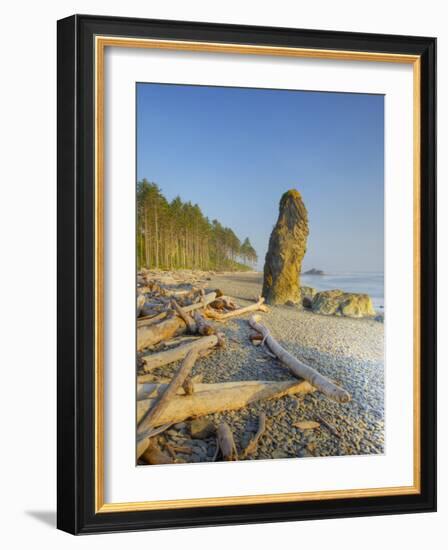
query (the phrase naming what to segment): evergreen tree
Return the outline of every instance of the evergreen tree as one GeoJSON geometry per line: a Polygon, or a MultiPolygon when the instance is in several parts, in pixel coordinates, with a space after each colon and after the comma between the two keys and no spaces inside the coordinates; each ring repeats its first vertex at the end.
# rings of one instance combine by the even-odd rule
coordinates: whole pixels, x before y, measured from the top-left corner
{"type": "Polygon", "coordinates": [[[242,244],[232,229],[225,227],[217,220],[210,220],[204,216],[198,204],[182,201],[179,195],[169,203],[163,195],[157,184],[144,179],[137,184],[137,259],[138,267],[169,269],[215,269],[222,270],[247,269],[257,261],[257,255],[247,237],[242,244]]]}

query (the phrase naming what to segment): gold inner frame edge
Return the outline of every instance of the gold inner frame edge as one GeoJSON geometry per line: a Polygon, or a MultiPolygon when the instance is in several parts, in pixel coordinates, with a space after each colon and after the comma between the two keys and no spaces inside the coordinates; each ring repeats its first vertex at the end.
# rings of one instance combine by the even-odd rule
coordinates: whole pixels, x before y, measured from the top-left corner
{"type": "Polygon", "coordinates": [[[421,459],[420,454],[421,436],[420,413],[420,319],[421,309],[420,304],[421,238],[420,183],[421,145],[420,141],[421,109],[420,91],[421,87],[421,56],[413,55],[284,47],[279,47],[203,42],[96,36],[94,44],[95,74],[95,259],[95,431],[95,513],[122,512],[269,503],[292,502],[419,494],[421,490],[421,459]],[[336,60],[364,61],[413,64],[413,70],[413,287],[414,309],[413,388],[413,485],[407,486],[268,494],[134,502],[104,503],[104,264],[104,63],[105,47],[145,48],[153,49],[293,57],[336,60]]]}

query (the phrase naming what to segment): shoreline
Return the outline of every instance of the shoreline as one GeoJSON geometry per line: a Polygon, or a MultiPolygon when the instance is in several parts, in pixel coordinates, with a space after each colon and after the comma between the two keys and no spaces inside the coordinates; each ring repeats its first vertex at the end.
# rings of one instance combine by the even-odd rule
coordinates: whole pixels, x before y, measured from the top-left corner
{"type": "MultiPolygon", "coordinates": [[[[267,428],[252,459],[285,458],[313,456],[329,456],[382,454],[384,450],[384,325],[372,319],[358,319],[320,315],[294,306],[270,306],[268,313],[262,313],[261,321],[285,349],[347,390],[353,398],[349,403],[341,404],[331,401],[318,392],[306,395],[286,396],[279,399],[258,402],[237,411],[211,414],[205,417],[216,425],[224,420],[231,426],[239,452],[256,432],[258,415],[265,411],[267,418],[267,428]],[[303,420],[319,422],[320,428],[303,430],[293,425],[303,420]]],[[[268,355],[263,347],[253,345],[248,337],[251,331],[247,321],[251,314],[246,314],[223,323],[215,323],[225,335],[226,346],[213,352],[210,356],[199,359],[193,369],[192,375],[197,382],[212,383],[248,380],[263,380],[272,381],[291,380],[291,375],[285,367],[268,355]]],[[[242,307],[253,303],[261,292],[261,272],[197,272],[185,270],[178,272],[179,278],[187,274],[209,290],[218,288],[231,297],[242,307]]],[[[216,445],[214,437],[199,442],[190,438],[187,421],[176,425],[162,436],[162,441],[193,446],[193,455],[179,455],[179,459],[186,462],[203,462],[211,460],[216,445]]],[[[170,380],[180,365],[176,362],[151,371],[153,382],[163,383],[170,380]]]]}

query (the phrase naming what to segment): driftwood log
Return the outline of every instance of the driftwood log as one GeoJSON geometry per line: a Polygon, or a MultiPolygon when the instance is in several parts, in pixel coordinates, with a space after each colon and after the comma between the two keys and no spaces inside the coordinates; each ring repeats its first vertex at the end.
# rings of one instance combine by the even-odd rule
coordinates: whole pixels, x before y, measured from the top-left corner
{"type": "Polygon", "coordinates": [[[195,340],[169,350],[157,353],[145,355],[142,359],[145,365],[143,368],[143,372],[148,372],[154,369],[185,358],[190,351],[195,350],[200,354],[206,350],[217,346],[220,342],[218,335],[212,335],[196,339],[195,340]]]}
{"type": "MultiPolygon", "coordinates": [[[[137,328],[141,328],[140,327],[152,325],[164,319],[168,316],[168,311],[163,311],[163,312],[156,314],[148,316],[141,317],[137,319],[137,328]]],[[[170,310],[169,310],[173,316],[174,312],[170,310]]]]}
{"type": "Polygon", "coordinates": [[[333,383],[314,369],[298,360],[283,348],[270,334],[269,330],[263,325],[259,323],[259,316],[253,315],[249,321],[250,326],[257,331],[263,336],[263,341],[277,358],[285,365],[286,365],[292,374],[297,377],[305,380],[328,397],[338,402],[343,403],[350,401],[350,396],[348,392],[333,383]]]}
{"type": "Polygon", "coordinates": [[[188,353],[179,369],[171,382],[157,401],[145,414],[138,424],[138,434],[144,434],[154,427],[163,424],[168,423],[160,420],[170,401],[176,395],[177,391],[184,383],[191,371],[196,361],[198,354],[196,350],[191,350],[188,353]]]}
{"type": "Polygon", "coordinates": [[[186,332],[187,328],[186,324],[180,317],[174,316],[174,317],[161,321],[155,324],[138,327],[137,334],[137,350],[139,351],[145,348],[159,343],[176,335],[186,332]]]}
{"type": "Polygon", "coordinates": [[[207,336],[212,335],[217,333],[216,329],[206,321],[202,315],[197,311],[195,311],[193,315],[196,325],[197,333],[203,336],[207,336]]]}
{"type": "Polygon", "coordinates": [[[149,446],[150,441],[149,437],[147,437],[137,441],[136,456],[137,459],[141,457],[147,449],[149,446]]]}
{"type": "Polygon", "coordinates": [[[238,307],[231,297],[227,296],[221,296],[217,298],[209,305],[213,308],[219,310],[233,310],[238,309],[238,307]]]}
{"type": "MultiPolygon", "coordinates": [[[[175,316],[161,321],[154,324],[145,324],[137,325],[137,350],[139,351],[145,348],[156,344],[164,340],[166,340],[176,335],[181,334],[187,331],[187,324],[179,317],[175,316]]],[[[204,307],[215,299],[216,293],[212,292],[204,296],[202,301],[182,308],[183,312],[187,313],[204,307]]]]}
{"type": "Polygon", "coordinates": [[[218,425],[217,432],[217,443],[222,455],[224,461],[234,461],[238,460],[238,455],[235,443],[232,432],[228,424],[223,422],[218,425]]]}
{"type": "Polygon", "coordinates": [[[216,296],[216,292],[210,292],[212,293],[204,294],[201,298],[201,300],[196,303],[182,307],[185,312],[191,312],[200,309],[204,308],[209,304],[215,300],[216,296]]]}
{"type": "Polygon", "coordinates": [[[183,389],[186,395],[192,395],[194,392],[194,385],[190,378],[187,378],[184,382],[182,386],[183,389]]]}
{"type": "Polygon", "coordinates": [[[148,444],[145,451],[141,454],[141,458],[148,464],[154,465],[157,464],[170,464],[174,463],[173,458],[169,456],[161,450],[156,440],[156,438],[148,439],[148,444]]]}
{"type": "Polygon", "coordinates": [[[140,316],[141,311],[145,303],[145,298],[144,294],[139,294],[137,297],[137,317],[140,316]]]}
{"type": "Polygon", "coordinates": [[[205,312],[206,316],[218,321],[225,321],[231,318],[251,312],[256,311],[260,311],[267,312],[268,310],[267,306],[264,303],[264,298],[260,297],[257,302],[248,306],[230,311],[226,313],[220,313],[215,311],[210,308],[206,309],[205,312]]]}
{"type": "Polygon", "coordinates": [[[258,430],[254,437],[250,441],[242,453],[242,458],[246,458],[247,456],[256,452],[258,445],[259,440],[264,433],[266,429],[266,415],[263,411],[259,416],[258,430]]]}
{"type": "Polygon", "coordinates": [[[168,423],[158,427],[152,430],[147,435],[147,437],[138,440],[137,447],[137,459],[143,454],[148,447],[150,438],[154,437],[159,434],[168,429],[172,426],[172,423],[168,423]]]}
{"type": "MultiPolygon", "coordinates": [[[[186,395],[184,389],[180,387],[176,390],[176,395],[169,400],[153,425],[181,422],[191,417],[198,417],[213,413],[240,409],[258,401],[281,397],[285,395],[306,394],[316,390],[306,381],[285,381],[277,382],[253,380],[212,384],[194,384],[194,394],[186,395]]],[[[142,421],[157,401],[157,396],[164,392],[169,385],[145,384],[142,392],[146,394],[147,399],[139,399],[137,403],[137,418],[139,439],[146,435],[142,421]]]]}
{"type": "Polygon", "coordinates": [[[178,315],[185,323],[187,327],[189,333],[194,334],[197,332],[197,327],[196,323],[193,319],[188,312],[186,312],[179,306],[175,299],[171,300],[171,305],[178,315]]]}

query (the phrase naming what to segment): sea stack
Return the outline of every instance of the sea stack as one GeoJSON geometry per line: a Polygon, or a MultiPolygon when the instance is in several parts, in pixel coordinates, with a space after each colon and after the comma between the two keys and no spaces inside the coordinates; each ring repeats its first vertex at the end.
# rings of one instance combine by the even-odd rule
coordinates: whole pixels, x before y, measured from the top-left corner
{"type": "Polygon", "coordinates": [[[279,217],[270,237],[268,250],[265,261],[263,286],[262,295],[268,304],[284,304],[288,302],[297,303],[301,302],[300,283],[301,264],[306,250],[307,239],[309,232],[307,211],[300,194],[296,189],[292,189],[283,194],[279,207],[279,217]]]}

